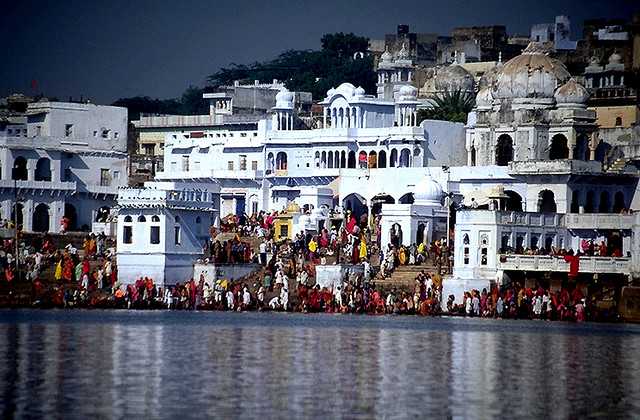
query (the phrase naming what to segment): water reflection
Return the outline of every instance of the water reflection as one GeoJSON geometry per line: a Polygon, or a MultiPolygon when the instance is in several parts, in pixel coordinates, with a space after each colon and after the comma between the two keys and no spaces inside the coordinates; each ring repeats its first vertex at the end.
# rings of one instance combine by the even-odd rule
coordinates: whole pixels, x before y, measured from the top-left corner
{"type": "Polygon", "coordinates": [[[318,418],[423,417],[427,416],[478,418],[509,417],[640,416],[640,359],[640,327],[619,325],[577,325],[537,322],[309,315],[80,311],[0,311],[0,407],[3,417],[127,417],[142,418],[175,417],[293,417],[318,418]]]}

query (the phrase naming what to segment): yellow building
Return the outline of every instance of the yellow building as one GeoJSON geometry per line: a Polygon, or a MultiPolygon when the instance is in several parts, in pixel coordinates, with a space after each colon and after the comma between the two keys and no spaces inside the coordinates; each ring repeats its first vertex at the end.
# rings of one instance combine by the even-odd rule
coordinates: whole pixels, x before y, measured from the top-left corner
{"type": "Polygon", "coordinates": [[[640,111],[636,105],[625,105],[621,106],[603,106],[591,107],[588,109],[596,112],[596,122],[600,128],[629,128],[633,124],[640,121],[640,111]]]}

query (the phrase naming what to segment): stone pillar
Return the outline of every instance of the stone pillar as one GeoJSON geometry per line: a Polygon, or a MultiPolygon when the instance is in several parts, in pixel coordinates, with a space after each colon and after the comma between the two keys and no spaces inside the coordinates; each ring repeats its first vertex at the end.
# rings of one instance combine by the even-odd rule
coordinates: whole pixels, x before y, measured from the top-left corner
{"type": "Polygon", "coordinates": [[[355,126],[358,128],[362,127],[361,126],[361,109],[362,108],[358,107],[356,109],[356,122],[355,126]]]}
{"type": "Polygon", "coordinates": [[[34,181],[35,179],[35,161],[32,159],[28,159],[27,162],[27,166],[28,180],[30,181],[34,181]]]}
{"type": "Polygon", "coordinates": [[[327,109],[325,106],[323,109],[323,128],[327,128],[327,109]]]}

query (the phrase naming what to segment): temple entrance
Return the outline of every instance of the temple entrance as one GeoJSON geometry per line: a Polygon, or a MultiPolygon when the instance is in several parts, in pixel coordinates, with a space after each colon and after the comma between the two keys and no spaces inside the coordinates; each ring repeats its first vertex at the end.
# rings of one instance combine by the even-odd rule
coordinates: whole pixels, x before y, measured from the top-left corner
{"type": "Polygon", "coordinates": [[[349,211],[353,214],[357,221],[360,221],[363,215],[368,215],[368,208],[365,198],[355,192],[346,196],[343,200],[343,208],[345,211],[349,211]]]}
{"type": "Polygon", "coordinates": [[[425,233],[425,229],[426,227],[424,223],[419,223],[418,226],[416,236],[416,244],[424,243],[426,242],[425,233]]]}
{"type": "Polygon", "coordinates": [[[372,207],[371,211],[373,216],[378,216],[381,212],[381,208],[383,204],[395,204],[395,199],[391,196],[387,194],[378,194],[371,199],[372,207]]]}

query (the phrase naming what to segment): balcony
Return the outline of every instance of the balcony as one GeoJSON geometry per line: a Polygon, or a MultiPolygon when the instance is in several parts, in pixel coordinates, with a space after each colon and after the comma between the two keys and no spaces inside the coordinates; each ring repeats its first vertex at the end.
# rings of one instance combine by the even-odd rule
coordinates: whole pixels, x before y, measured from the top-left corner
{"type": "MultiPolygon", "coordinates": [[[[528,255],[515,255],[501,254],[496,268],[503,270],[532,271],[551,272],[569,272],[569,264],[562,257],[554,256],[528,255]]],[[[595,257],[585,257],[580,257],[579,272],[584,273],[598,273],[629,274],[631,269],[631,258],[595,257]]]]}
{"type": "Polygon", "coordinates": [[[629,230],[633,228],[634,215],[614,214],[565,214],[565,227],[568,229],[577,230],[581,229],[590,230],[596,229],[603,230],[611,229],[612,230],[629,230]]]}
{"type": "Polygon", "coordinates": [[[602,164],[597,161],[586,161],[567,159],[560,159],[558,160],[515,161],[509,164],[509,173],[515,175],[535,175],[558,174],[598,174],[602,172],[602,164]]]}

